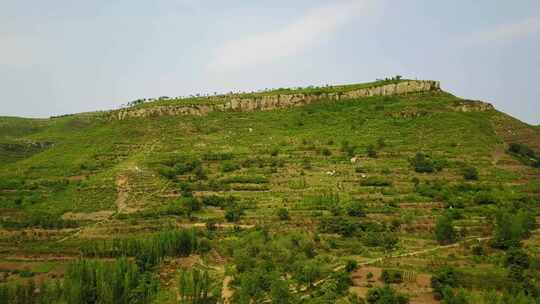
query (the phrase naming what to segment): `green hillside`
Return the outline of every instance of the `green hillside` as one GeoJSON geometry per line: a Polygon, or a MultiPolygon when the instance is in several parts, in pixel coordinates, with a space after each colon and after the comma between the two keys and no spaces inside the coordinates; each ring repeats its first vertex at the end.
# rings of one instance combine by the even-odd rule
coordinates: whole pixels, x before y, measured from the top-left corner
{"type": "MultiPolygon", "coordinates": [[[[119,120],[106,118],[106,113],[78,114],[48,119],[0,118],[0,293],[14,294],[15,285],[57,281],[64,294],[52,296],[69,303],[88,302],[86,297],[111,298],[93,289],[97,295],[76,293],[98,283],[76,281],[76,274],[86,267],[108,271],[131,271],[132,284],[120,288],[103,277],[102,281],[118,289],[115,299],[144,290],[145,296],[138,294],[136,303],[175,303],[177,296],[188,295],[196,271],[209,275],[207,302],[246,303],[359,303],[358,296],[373,302],[374,297],[409,297],[412,303],[438,303],[438,299],[464,296],[472,303],[484,303],[484,298],[510,296],[537,297],[540,259],[540,237],[534,232],[540,194],[540,130],[477,102],[460,99],[441,90],[391,96],[375,96],[343,101],[321,101],[300,107],[248,112],[216,111],[204,116],[160,116],[119,120]],[[512,260],[525,256],[527,265],[512,260]]],[[[374,86],[379,83],[293,90],[286,89],[241,95],[336,92],[374,86]]],[[[171,104],[207,102],[210,98],[168,99],[134,105],[142,109],[171,104]]]]}

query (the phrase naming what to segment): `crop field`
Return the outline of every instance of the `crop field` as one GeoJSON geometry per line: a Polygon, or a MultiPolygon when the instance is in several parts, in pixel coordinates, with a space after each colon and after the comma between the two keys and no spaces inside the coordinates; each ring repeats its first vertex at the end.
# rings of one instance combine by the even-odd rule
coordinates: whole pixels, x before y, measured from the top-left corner
{"type": "MultiPolygon", "coordinates": [[[[212,112],[205,116],[167,116],[108,120],[92,112],[46,119],[0,118],[0,303],[440,303],[536,303],[540,297],[540,234],[536,231],[540,200],[540,130],[493,109],[466,108],[471,102],[438,90],[392,96],[376,96],[344,101],[322,101],[301,107],[251,112],[212,112]]],[[[324,91],[357,89],[367,84],[348,87],[327,87],[324,91]]],[[[270,94],[291,92],[284,89],[266,93],[270,94]]],[[[161,103],[137,105],[143,109],[161,103]]]]}

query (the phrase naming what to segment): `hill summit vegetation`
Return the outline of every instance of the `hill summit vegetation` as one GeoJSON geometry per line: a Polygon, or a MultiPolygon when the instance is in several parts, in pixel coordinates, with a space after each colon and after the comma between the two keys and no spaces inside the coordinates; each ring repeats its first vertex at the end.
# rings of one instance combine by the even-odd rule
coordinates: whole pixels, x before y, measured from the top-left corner
{"type": "Polygon", "coordinates": [[[438,82],[418,82],[397,77],[366,84],[270,90],[251,93],[138,100],[117,111],[67,115],[43,119],[0,117],[0,303],[367,303],[371,304],[410,303],[537,303],[540,299],[540,237],[536,231],[540,192],[540,130],[500,112],[487,103],[462,99],[440,89],[438,82]]]}

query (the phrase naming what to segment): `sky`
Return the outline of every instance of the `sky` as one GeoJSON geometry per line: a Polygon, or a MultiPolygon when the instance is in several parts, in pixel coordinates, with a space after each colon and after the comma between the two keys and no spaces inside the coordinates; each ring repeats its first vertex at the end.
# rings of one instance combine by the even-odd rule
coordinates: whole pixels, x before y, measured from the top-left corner
{"type": "Polygon", "coordinates": [[[82,1],[60,0],[39,1],[21,0],[0,0],[0,116],[46,117],[54,115],[116,108],[132,100],[142,98],[236,91],[248,91],[270,88],[366,82],[395,75],[402,75],[407,78],[440,80],[443,89],[461,97],[486,101],[494,104],[496,108],[531,124],[540,124],[540,0],[459,0],[449,1],[415,0],[400,1],[384,0],[275,0],[269,1],[229,0],[225,1],[193,0],[104,0],[82,1]]]}

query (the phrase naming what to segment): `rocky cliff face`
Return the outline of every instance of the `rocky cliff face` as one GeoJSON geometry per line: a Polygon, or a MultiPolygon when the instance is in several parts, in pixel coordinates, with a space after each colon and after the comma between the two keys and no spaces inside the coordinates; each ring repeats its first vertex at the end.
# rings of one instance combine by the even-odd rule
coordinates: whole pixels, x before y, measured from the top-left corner
{"type": "Polygon", "coordinates": [[[215,104],[199,105],[187,105],[183,104],[149,107],[123,109],[111,112],[110,119],[117,119],[121,120],[134,117],[155,117],[167,115],[193,115],[202,116],[214,111],[230,111],[247,112],[261,110],[261,111],[302,106],[319,101],[328,100],[348,100],[365,97],[376,96],[386,96],[429,91],[436,90],[440,90],[440,83],[437,81],[405,81],[394,84],[389,84],[354,90],[343,92],[339,92],[316,94],[294,94],[272,95],[257,97],[233,97],[229,99],[223,99],[215,104]]]}

